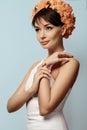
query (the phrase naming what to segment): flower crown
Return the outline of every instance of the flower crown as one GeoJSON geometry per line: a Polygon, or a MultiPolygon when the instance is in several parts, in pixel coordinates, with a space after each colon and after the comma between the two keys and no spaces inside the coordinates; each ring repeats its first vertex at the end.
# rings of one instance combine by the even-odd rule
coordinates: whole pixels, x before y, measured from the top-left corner
{"type": "Polygon", "coordinates": [[[73,13],[73,9],[72,8],[69,4],[62,0],[40,0],[40,2],[36,5],[32,11],[32,17],[34,17],[41,9],[46,8],[51,8],[51,9],[56,11],[56,12],[60,14],[61,18],[61,22],[65,24],[64,25],[65,32],[63,36],[63,37],[68,38],[70,34],[71,36],[72,32],[75,28],[74,24],[75,26],[75,21],[76,19],[73,13]]]}

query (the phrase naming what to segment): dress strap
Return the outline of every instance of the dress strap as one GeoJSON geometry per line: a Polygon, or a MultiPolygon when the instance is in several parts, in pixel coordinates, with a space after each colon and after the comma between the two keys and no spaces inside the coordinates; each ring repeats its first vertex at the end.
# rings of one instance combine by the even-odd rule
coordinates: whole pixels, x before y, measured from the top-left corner
{"type": "Polygon", "coordinates": [[[38,66],[40,66],[44,60],[45,59],[42,60],[32,69],[27,81],[25,87],[25,91],[27,91],[32,85],[35,72],[36,73],[38,66]]]}

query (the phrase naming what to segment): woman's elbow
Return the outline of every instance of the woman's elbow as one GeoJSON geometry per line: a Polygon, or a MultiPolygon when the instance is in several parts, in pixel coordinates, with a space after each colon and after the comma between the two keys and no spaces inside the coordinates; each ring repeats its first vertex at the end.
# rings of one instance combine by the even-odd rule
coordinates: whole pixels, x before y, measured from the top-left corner
{"type": "Polygon", "coordinates": [[[44,111],[40,111],[40,115],[43,116],[45,116],[49,113],[45,111],[44,111]]]}
{"type": "Polygon", "coordinates": [[[41,116],[45,116],[49,114],[50,112],[50,111],[44,108],[43,108],[41,109],[40,110],[40,114],[41,116]]]}
{"type": "Polygon", "coordinates": [[[12,110],[10,106],[9,105],[8,103],[7,105],[7,110],[10,114],[12,111],[12,110]]]}
{"type": "Polygon", "coordinates": [[[14,105],[13,107],[12,102],[11,104],[9,100],[7,103],[7,110],[10,114],[11,113],[15,111],[14,105]]]}
{"type": "Polygon", "coordinates": [[[7,107],[7,109],[8,113],[14,112],[12,110],[7,107]]]}

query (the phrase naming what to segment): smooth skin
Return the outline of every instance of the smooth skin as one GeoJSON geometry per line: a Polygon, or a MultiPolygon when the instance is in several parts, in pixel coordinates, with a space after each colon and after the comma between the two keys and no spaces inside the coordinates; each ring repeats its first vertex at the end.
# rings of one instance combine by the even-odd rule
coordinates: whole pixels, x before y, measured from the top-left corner
{"type": "Polygon", "coordinates": [[[65,96],[66,94],[73,85],[77,77],[79,69],[79,63],[71,54],[64,51],[63,40],[62,36],[63,37],[65,31],[62,26],[57,27],[46,21],[42,18],[40,18],[35,22],[35,26],[36,34],[37,39],[43,48],[48,50],[48,56],[38,68],[37,72],[35,73],[32,86],[26,91],[25,88],[26,83],[28,79],[32,69],[36,66],[39,62],[34,63],[27,73],[23,81],[20,85],[16,91],[9,99],[7,104],[7,108],[8,112],[13,112],[21,108],[27,101],[31,100],[31,98],[37,94],[38,96],[38,98],[40,113],[43,117],[44,116],[51,112],[58,106],[65,96]],[[54,80],[52,87],[50,87],[50,80],[49,80],[52,76],[54,80]],[[51,66],[51,71],[50,69],[51,66]]]}

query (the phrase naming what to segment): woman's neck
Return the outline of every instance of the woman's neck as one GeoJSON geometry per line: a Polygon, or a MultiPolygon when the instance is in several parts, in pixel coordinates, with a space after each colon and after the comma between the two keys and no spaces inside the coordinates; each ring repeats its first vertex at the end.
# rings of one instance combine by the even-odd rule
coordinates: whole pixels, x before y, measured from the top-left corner
{"type": "Polygon", "coordinates": [[[59,44],[58,45],[58,46],[50,50],[48,50],[48,56],[49,56],[54,53],[56,52],[60,52],[65,50],[62,42],[59,44]]]}

